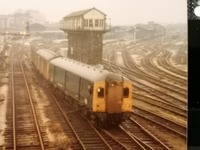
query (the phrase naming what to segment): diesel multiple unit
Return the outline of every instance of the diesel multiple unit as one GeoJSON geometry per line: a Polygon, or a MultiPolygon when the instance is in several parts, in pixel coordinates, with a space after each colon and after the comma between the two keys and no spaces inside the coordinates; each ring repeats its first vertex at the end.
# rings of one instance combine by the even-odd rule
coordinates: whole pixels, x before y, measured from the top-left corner
{"type": "Polygon", "coordinates": [[[77,103],[82,106],[84,113],[92,119],[98,122],[103,123],[119,123],[126,118],[127,118],[132,110],[132,83],[126,78],[114,73],[112,73],[99,67],[98,68],[90,65],[84,64],[80,62],[67,58],[61,57],[48,50],[42,49],[36,51],[32,50],[31,55],[33,63],[36,68],[49,83],[55,88],[60,90],[65,96],[69,96],[74,100],[73,104],[77,103]]]}

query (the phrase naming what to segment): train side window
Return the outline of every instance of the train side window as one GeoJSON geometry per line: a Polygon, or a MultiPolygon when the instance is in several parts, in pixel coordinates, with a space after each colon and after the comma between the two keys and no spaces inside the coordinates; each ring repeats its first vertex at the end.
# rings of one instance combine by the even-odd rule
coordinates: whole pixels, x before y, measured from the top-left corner
{"type": "Polygon", "coordinates": [[[104,88],[99,87],[97,90],[98,96],[98,98],[103,98],[104,96],[104,88]]]}
{"type": "Polygon", "coordinates": [[[124,88],[123,92],[123,96],[126,98],[128,98],[129,94],[129,88],[125,87],[127,88],[124,88]]]}

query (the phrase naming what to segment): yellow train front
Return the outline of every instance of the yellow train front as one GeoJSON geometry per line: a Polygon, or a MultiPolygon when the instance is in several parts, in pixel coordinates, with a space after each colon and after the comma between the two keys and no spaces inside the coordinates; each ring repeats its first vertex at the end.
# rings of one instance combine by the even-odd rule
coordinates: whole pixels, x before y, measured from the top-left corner
{"type": "Polygon", "coordinates": [[[92,112],[99,118],[96,118],[99,123],[104,125],[107,124],[118,124],[129,117],[132,110],[132,84],[130,81],[123,77],[117,74],[111,73],[110,72],[107,76],[105,81],[102,81],[94,82],[94,86],[92,90],[93,94],[92,107],[92,112]]]}

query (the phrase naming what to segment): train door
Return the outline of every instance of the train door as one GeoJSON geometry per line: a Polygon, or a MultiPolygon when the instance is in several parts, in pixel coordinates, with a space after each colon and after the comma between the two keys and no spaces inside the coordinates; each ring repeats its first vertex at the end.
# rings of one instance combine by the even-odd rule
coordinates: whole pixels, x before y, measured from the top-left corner
{"type": "Polygon", "coordinates": [[[123,87],[122,83],[112,82],[108,82],[107,85],[106,100],[107,112],[110,113],[120,113],[122,111],[122,107],[123,93],[123,87]]]}

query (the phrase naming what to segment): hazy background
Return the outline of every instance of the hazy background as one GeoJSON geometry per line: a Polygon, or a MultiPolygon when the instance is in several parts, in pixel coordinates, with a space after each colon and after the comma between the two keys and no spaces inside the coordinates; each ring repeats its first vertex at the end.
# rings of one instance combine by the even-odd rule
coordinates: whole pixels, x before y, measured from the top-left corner
{"type": "Polygon", "coordinates": [[[76,11],[89,8],[94,7],[102,11],[107,14],[108,18],[111,18],[112,25],[132,25],[138,23],[146,23],[149,21],[154,21],[158,23],[187,23],[187,0],[0,0],[0,14],[4,15],[13,13],[19,9],[26,10],[30,9],[33,10],[37,10],[41,12],[45,17],[47,21],[52,22],[57,22],[61,20],[64,16],[72,12],[72,11],[76,11]]]}

